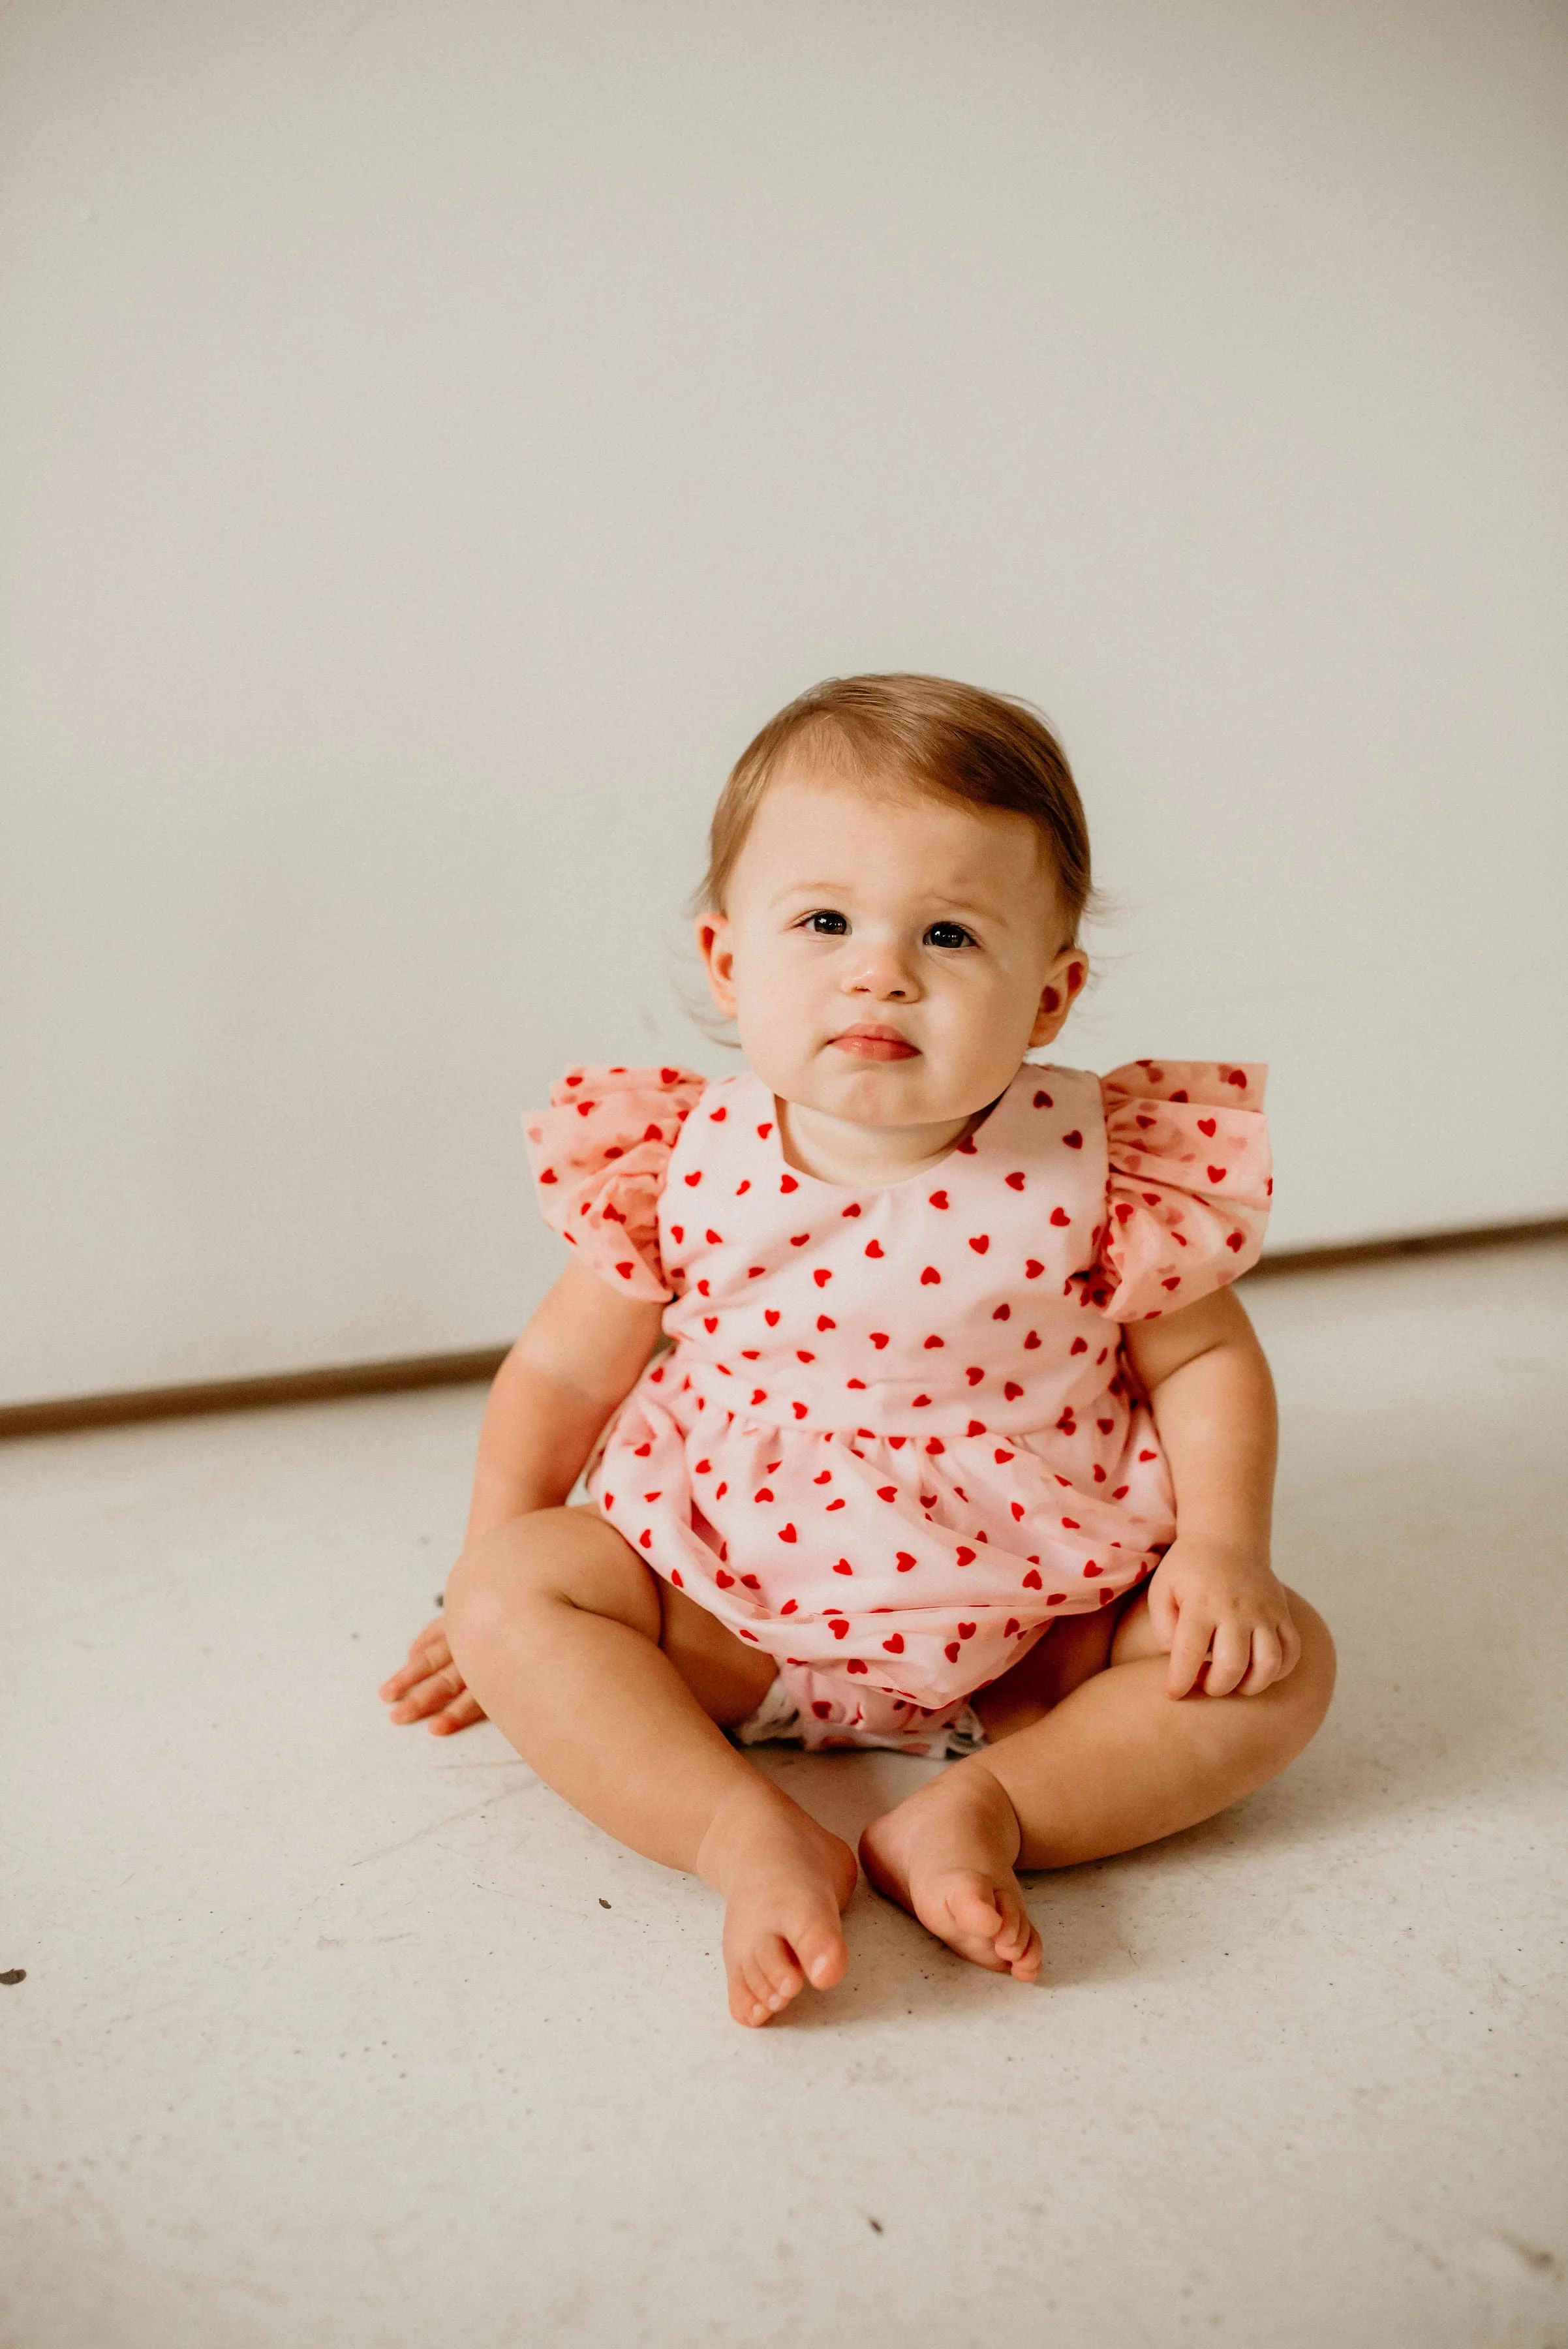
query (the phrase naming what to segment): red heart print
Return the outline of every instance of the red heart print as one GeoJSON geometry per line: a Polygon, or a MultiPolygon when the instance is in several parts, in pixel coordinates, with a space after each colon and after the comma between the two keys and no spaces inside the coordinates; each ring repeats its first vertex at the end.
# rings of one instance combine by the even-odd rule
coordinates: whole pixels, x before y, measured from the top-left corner
{"type": "Polygon", "coordinates": [[[1081,1529],[1080,1522],[1064,1516],[1062,1519],[1062,1524],[1064,1528],[1072,1530],[1081,1529]]]}
{"type": "Polygon", "coordinates": [[[957,1640],[946,1643],[944,1652],[950,1661],[956,1662],[961,1652],[959,1644],[957,1640]]]}
{"type": "Polygon", "coordinates": [[[1046,1092],[1037,1090],[1033,1095],[1033,1106],[1037,1108],[1048,1108],[1054,1106],[1053,1099],[1046,1092]]]}
{"type": "Polygon", "coordinates": [[[1225,1074],[1224,1081],[1240,1090],[1246,1090],[1248,1081],[1245,1072],[1241,1070],[1232,1070],[1225,1074]]]}
{"type": "Polygon", "coordinates": [[[1015,1501],[1009,1505],[1015,1522],[1021,1522],[1025,1513],[1024,1505],[1015,1501]]]}
{"type": "Polygon", "coordinates": [[[750,1178],[745,1178],[736,1186],[736,1196],[742,1196],[752,1188],[750,1178]]]}
{"type": "Polygon", "coordinates": [[[934,1267],[929,1266],[923,1268],[920,1277],[921,1285],[940,1284],[941,1276],[934,1267]]]}
{"type": "Polygon", "coordinates": [[[684,1235],[683,1226],[671,1225],[670,1229],[671,1237],[678,1245],[683,1242],[684,1235]]]}
{"type": "Polygon", "coordinates": [[[869,1332],[870,1340],[879,1350],[886,1348],[889,1341],[889,1333],[869,1332]]]}
{"type": "Polygon", "coordinates": [[[982,1369],[977,1366],[970,1366],[965,1372],[966,1378],[971,1386],[979,1383],[983,1377],[984,1373],[982,1369]]]}
{"type": "Polygon", "coordinates": [[[701,1183],[701,1170],[695,1170],[685,1174],[684,1181],[688,1186],[694,1186],[701,1183]]]}
{"type": "Polygon", "coordinates": [[[988,1250],[990,1244],[989,1235],[981,1235],[970,1237],[968,1244],[976,1254],[984,1254],[988,1250]]]}
{"type": "Polygon", "coordinates": [[[765,1140],[770,1136],[773,1131],[773,1122],[769,1121],[760,1123],[756,1129],[759,1138],[765,1140]]]}
{"type": "Polygon", "coordinates": [[[1075,1356],[1083,1353],[1086,1353],[1088,1350],[1087,1341],[1081,1336],[1077,1336],[1073,1341],[1070,1350],[1070,1354],[1075,1356]]]}
{"type": "Polygon", "coordinates": [[[798,1601],[793,1598],[783,1603],[779,1610],[781,1615],[789,1615],[797,1610],[798,1601]]]}
{"type": "Polygon", "coordinates": [[[977,1554],[973,1547],[961,1545],[956,1547],[955,1561],[959,1567],[965,1567],[973,1561],[977,1554]]]}
{"type": "Polygon", "coordinates": [[[877,1259],[883,1257],[885,1252],[880,1243],[875,1239],[867,1245],[864,1252],[868,1258],[877,1259]]]}
{"type": "Polygon", "coordinates": [[[846,1660],[846,1669],[848,1672],[863,1674],[868,1672],[868,1665],[861,1658],[851,1658],[846,1660]]]}
{"type": "Polygon", "coordinates": [[[563,1081],[569,1087],[575,1087],[584,1081],[584,1073],[579,1071],[567,1074],[563,1081]]]}
{"type": "Polygon", "coordinates": [[[813,1279],[819,1288],[826,1286],[832,1277],[831,1269],[825,1268],[819,1268],[814,1271],[813,1279]]]}
{"type": "Polygon", "coordinates": [[[710,1121],[714,1123],[724,1122],[727,1117],[727,1110],[724,1106],[721,1106],[710,1113],[710,1121]]]}
{"type": "Polygon", "coordinates": [[[1012,1451],[998,1447],[995,1451],[993,1456],[996,1464],[1005,1464],[1009,1463],[1015,1457],[1015,1454],[1012,1451]]]}
{"type": "Polygon", "coordinates": [[[1031,1258],[1026,1261],[1025,1269],[1026,1278],[1032,1279],[1038,1278],[1043,1274],[1045,1266],[1039,1260],[1031,1258]]]}
{"type": "Polygon", "coordinates": [[[826,1470],[817,1475],[813,1480],[814,1484],[820,1485],[831,1482],[832,1478],[832,1472],[826,1470]]]}
{"type": "Polygon", "coordinates": [[[1172,1092],[1168,1098],[1173,1102],[1189,1102],[1189,1096],[1186,1089],[1179,1089],[1172,1092]]]}
{"type": "Polygon", "coordinates": [[[1233,1252],[1239,1252],[1245,1244],[1244,1236],[1240,1232],[1233,1232],[1228,1236],[1226,1246],[1233,1252]]]}
{"type": "Polygon", "coordinates": [[[764,1309],[764,1319],[769,1327],[776,1327],[781,1317],[778,1309],[764,1309]]]}
{"type": "Polygon", "coordinates": [[[1066,1593],[1054,1593],[1048,1596],[1045,1602],[1048,1607],[1064,1604],[1066,1593]]]}
{"type": "Polygon", "coordinates": [[[1113,1489],[1111,1498],[1118,1501],[1126,1497],[1130,1488],[1125,1485],[1113,1489]]]}
{"type": "Polygon", "coordinates": [[[708,1317],[704,1316],[703,1320],[704,1329],[711,1334],[717,1330],[719,1323],[718,1316],[708,1317]]]}
{"type": "Polygon", "coordinates": [[[1011,1380],[1004,1383],[1004,1397],[1009,1400],[1021,1399],[1025,1391],[1020,1383],[1011,1380]]]}
{"type": "Polygon", "coordinates": [[[1025,1174],[1020,1170],[1006,1174],[1004,1180],[1008,1185],[1017,1191],[1023,1191],[1025,1186],[1025,1174]]]}
{"type": "Polygon", "coordinates": [[[816,1327],[819,1332],[835,1329],[836,1325],[833,1319],[824,1314],[817,1316],[816,1327]]]}
{"type": "Polygon", "coordinates": [[[1179,1277],[1171,1277],[1163,1280],[1161,1284],[1163,1288],[1168,1291],[1172,1291],[1180,1285],[1179,1277]]]}
{"type": "Polygon", "coordinates": [[[746,1587],[754,1590],[760,1590],[760,1581],[758,1577],[753,1574],[744,1574],[740,1577],[741,1583],[746,1587]]]}
{"type": "Polygon", "coordinates": [[[959,1636],[962,1640],[967,1640],[973,1636],[978,1626],[973,1622],[967,1623],[960,1622],[958,1626],[959,1636]]]}
{"type": "Polygon", "coordinates": [[[901,1654],[904,1649],[904,1641],[902,1634],[895,1633],[882,1642],[885,1651],[894,1654],[901,1654]]]}
{"type": "Polygon", "coordinates": [[[625,1278],[629,1278],[633,1273],[634,1266],[630,1260],[617,1263],[615,1268],[618,1276],[625,1278]]]}
{"type": "Polygon", "coordinates": [[[1146,1447],[1140,1451],[1137,1456],[1140,1463],[1149,1463],[1154,1461],[1158,1456],[1157,1451],[1146,1447]]]}
{"type": "Polygon", "coordinates": [[[555,1185],[560,1179],[553,1169],[547,1167],[542,1171],[537,1179],[541,1185],[555,1185]]]}
{"type": "Polygon", "coordinates": [[[1080,1131],[1075,1130],[1062,1136],[1064,1146],[1076,1150],[1083,1146],[1083,1136],[1080,1131]]]}
{"type": "Polygon", "coordinates": [[[897,1487],[890,1485],[877,1488],[877,1496],[885,1502],[891,1503],[897,1499],[897,1487]]]}
{"type": "Polygon", "coordinates": [[[1050,1218],[1051,1225],[1058,1228],[1065,1228],[1071,1224],[1071,1217],[1064,1208],[1058,1206],[1054,1209],[1050,1218]]]}
{"type": "Polygon", "coordinates": [[[778,1538],[783,1542],[793,1544],[796,1542],[798,1537],[796,1531],[792,1522],[778,1530],[778,1538]]]}
{"type": "Polygon", "coordinates": [[[703,1458],[695,1464],[694,1473],[701,1474],[711,1474],[711,1464],[710,1460],[703,1458]]]}
{"type": "Polygon", "coordinates": [[[911,1554],[901,1550],[896,1553],[896,1561],[897,1570],[901,1573],[911,1570],[916,1563],[915,1557],[911,1554]]]}
{"type": "Polygon", "coordinates": [[[1004,1626],[1003,1637],[1009,1637],[1019,1631],[1021,1628],[1018,1619],[1010,1617],[1004,1626]]]}
{"type": "Polygon", "coordinates": [[[1096,1425],[1102,1433],[1109,1433],[1114,1428],[1114,1420],[1106,1418],[1105,1419],[1096,1419],[1096,1425]]]}
{"type": "Polygon", "coordinates": [[[812,1702],[812,1710],[815,1716],[825,1721],[831,1717],[832,1705],[826,1701],[816,1700],[812,1702]]]}
{"type": "Polygon", "coordinates": [[[932,1399],[929,1394],[921,1393],[911,1399],[911,1407],[925,1407],[929,1405],[932,1399]]]}
{"type": "Polygon", "coordinates": [[[853,1568],[847,1560],[841,1557],[835,1564],[833,1569],[836,1573],[846,1576],[853,1575],[853,1568]]]}
{"type": "Polygon", "coordinates": [[[814,1362],[816,1358],[815,1352],[807,1350],[796,1349],[796,1359],[805,1363],[814,1362]]]}
{"type": "Polygon", "coordinates": [[[1217,1130],[1217,1120],[1210,1118],[1200,1118],[1197,1123],[1200,1132],[1209,1137],[1212,1137],[1217,1130]]]}
{"type": "Polygon", "coordinates": [[[842,1619],[831,1619],[829,1622],[829,1628],[836,1639],[841,1640],[846,1637],[849,1630],[848,1620],[842,1619]]]}
{"type": "Polygon", "coordinates": [[[947,1210],[950,1205],[949,1195],[945,1189],[940,1189],[929,1194],[929,1204],[939,1210],[947,1210]]]}
{"type": "Polygon", "coordinates": [[[1031,1569],[1023,1578],[1023,1587],[1038,1590],[1043,1588],[1041,1573],[1035,1569],[1031,1569]]]}
{"type": "Polygon", "coordinates": [[[767,1391],[760,1389],[753,1390],[751,1400],[753,1405],[767,1400],[767,1391]]]}
{"type": "Polygon", "coordinates": [[[841,1216],[846,1218],[858,1218],[862,1213],[861,1205],[852,1202],[841,1210],[841,1216]]]}
{"type": "Polygon", "coordinates": [[[719,1588],[725,1588],[732,1587],[734,1581],[734,1577],[723,1568],[720,1568],[716,1571],[715,1579],[719,1588]]]}
{"type": "Polygon", "coordinates": [[[984,1423],[971,1418],[968,1425],[966,1433],[971,1437],[984,1434],[987,1431],[984,1423]]]}
{"type": "Polygon", "coordinates": [[[1216,1166],[1210,1164],[1206,1167],[1210,1183],[1217,1185],[1224,1181],[1228,1169],[1223,1166],[1216,1166]]]}
{"type": "Polygon", "coordinates": [[[945,1342],[940,1336],[933,1333],[923,1341],[924,1349],[928,1350],[943,1347],[945,1342]]]}
{"type": "Polygon", "coordinates": [[[992,1318],[997,1320],[1005,1320],[1011,1318],[1011,1307],[1006,1301],[994,1309],[992,1318]]]}
{"type": "Polygon", "coordinates": [[[793,1174],[785,1174],[780,1178],[780,1191],[784,1194],[793,1193],[800,1187],[797,1180],[793,1174]]]}
{"type": "Polygon", "coordinates": [[[774,1498],[774,1495],[772,1489],[764,1485],[757,1490],[753,1496],[754,1503],[771,1503],[774,1498]]]}
{"type": "Polygon", "coordinates": [[[1085,1578],[1096,1578],[1101,1576],[1105,1570],[1094,1560],[1088,1560],[1083,1569],[1085,1578]]]}

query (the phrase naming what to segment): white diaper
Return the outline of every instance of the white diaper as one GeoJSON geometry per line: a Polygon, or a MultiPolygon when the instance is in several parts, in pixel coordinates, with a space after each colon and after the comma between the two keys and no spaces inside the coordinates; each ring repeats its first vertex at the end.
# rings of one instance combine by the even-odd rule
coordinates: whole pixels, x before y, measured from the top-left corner
{"type": "Polygon", "coordinates": [[[972,1705],[965,1701],[948,1723],[924,1723],[905,1732],[879,1733],[862,1727],[818,1721],[804,1710],[789,1672],[781,1669],[755,1712],[727,1733],[739,1744],[751,1745],[773,1742],[798,1744],[810,1750],[875,1747],[905,1753],[919,1758],[961,1758],[982,1749],[989,1741],[972,1705]]]}

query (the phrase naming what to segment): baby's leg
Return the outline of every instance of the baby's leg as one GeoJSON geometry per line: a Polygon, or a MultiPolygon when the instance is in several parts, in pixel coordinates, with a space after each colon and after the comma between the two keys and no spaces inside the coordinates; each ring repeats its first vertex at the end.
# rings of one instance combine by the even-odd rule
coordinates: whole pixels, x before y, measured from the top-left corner
{"type": "Polygon", "coordinates": [[[699,1874],[726,1898],[724,1944],[732,2012],[742,2023],[763,2023],[810,1982],[824,1989],[842,1977],[847,1956],[838,1918],[857,1882],[854,1854],[761,1775],[725,1738],[716,1720],[739,1721],[754,1708],[773,1679],[774,1665],[658,1579],[594,1509],[542,1510],[503,1526],[472,1545],[456,1563],[447,1588],[445,1619],[454,1659],[482,1706],[536,1772],[582,1814],[643,1855],[699,1874]]]}
{"type": "Polygon", "coordinates": [[[1295,1670],[1259,1695],[1170,1699],[1164,1691],[1168,1659],[1158,1648],[1142,1596],[1114,1629],[1095,1617],[1064,1620],[1018,1670],[1021,1680],[1039,1658],[1027,1702],[1006,1688],[1011,1673],[976,1702],[993,1741],[867,1827],[861,1854],[872,1880],[963,1955],[988,1968],[1033,1981],[1043,1961],[1040,1944],[1023,1909],[1013,1868],[1065,1867],[1137,1847],[1210,1817],[1276,1775],[1310,1740],[1327,1709],[1334,1673],[1333,1641],[1316,1611],[1293,1593],[1291,1609],[1303,1644],[1295,1670]]]}

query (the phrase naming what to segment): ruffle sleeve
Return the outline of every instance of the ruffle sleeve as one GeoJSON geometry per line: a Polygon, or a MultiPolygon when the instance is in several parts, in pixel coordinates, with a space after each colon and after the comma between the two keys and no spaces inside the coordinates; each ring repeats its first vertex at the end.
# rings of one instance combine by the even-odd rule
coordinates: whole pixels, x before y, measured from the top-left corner
{"type": "Polygon", "coordinates": [[[672,1294],[659,1255],[658,1210],[672,1144],[709,1081],[700,1074],[677,1068],[589,1068],[573,1069],[553,1085],[548,1110],[525,1112],[523,1123],[543,1217],[600,1278],[627,1296],[667,1300],[672,1294]]]}
{"type": "Polygon", "coordinates": [[[1255,1064],[1142,1061],[1117,1068],[1101,1081],[1110,1166],[1100,1260],[1088,1289],[1089,1300],[1112,1320],[1129,1321],[1179,1309],[1230,1282],[1254,1265],[1261,1252],[1272,1188],[1267,1126],[1262,1108],[1267,1069],[1255,1064]]]}

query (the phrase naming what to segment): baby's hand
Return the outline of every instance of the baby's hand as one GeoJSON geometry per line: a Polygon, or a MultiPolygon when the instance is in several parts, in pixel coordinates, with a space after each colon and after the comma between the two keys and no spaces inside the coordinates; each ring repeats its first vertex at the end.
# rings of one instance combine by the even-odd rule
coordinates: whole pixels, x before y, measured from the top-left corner
{"type": "Polygon", "coordinates": [[[467,1688],[452,1658],[441,1618],[438,1616],[418,1634],[410,1645],[408,1662],[382,1684],[378,1693],[392,1708],[389,1719],[400,1725],[423,1719],[433,1734],[447,1735],[484,1720],[484,1713],[467,1688]]]}
{"type": "Polygon", "coordinates": [[[1159,1645],[1170,1654],[1166,1692],[1178,1699],[1196,1691],[1208,1695],[1258,1695],[1291,1672],[1301,1655],[1301,1640],[1291,1615],[1288,1594],[1262,1557],[1195,1537],[1178,1540],[1167,1554],[1149,1585],[1149,1613],[1159,1645]]]}

